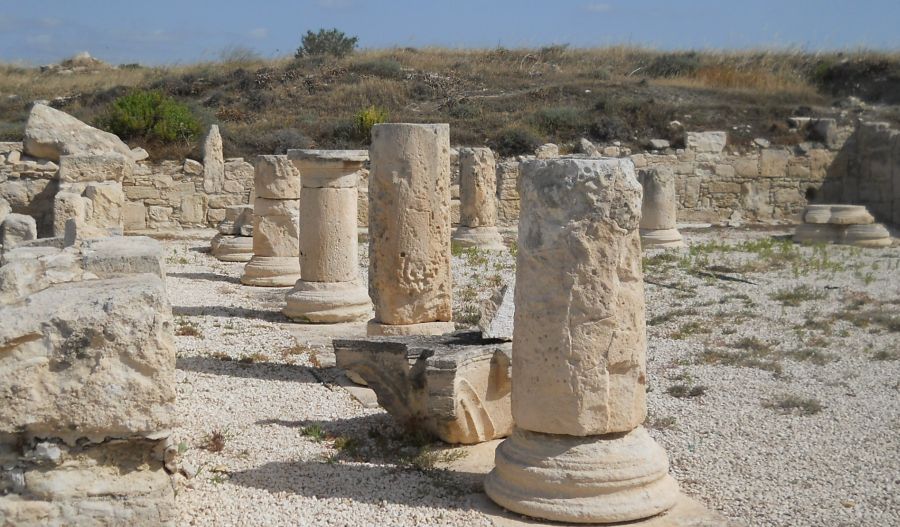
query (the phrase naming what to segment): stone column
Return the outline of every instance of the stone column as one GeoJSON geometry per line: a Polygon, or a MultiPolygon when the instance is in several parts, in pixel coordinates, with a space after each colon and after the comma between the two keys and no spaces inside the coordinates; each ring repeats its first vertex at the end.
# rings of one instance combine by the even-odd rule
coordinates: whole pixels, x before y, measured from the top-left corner
{"type": "Polygon", "coordinates": [[[300,257],[301,278],[286,296],[287,304],[283,311],[286,316],[297,321],[319,323],[334,323],[356,320],[368,316],[372,308],[368,293],[359,276],[357,214],[357,195],[358,173],[368,159],[368,152],[364,150],[290,150],[288,156],[301,175],[302,189],[300,196],[300,257]]]}
{"type": "Polygon", "coordinates": [[[495,466],[485,481],[485,491],[497,503],[514,512],[555,521],[592,523],[628,521],[652,516],[672,508],[678,496],[677,484],[668,474],[668,457],[641,426],[646,416],[646,332],[639,229],[642,192],[629,159],[563,159],[523,161],[520,188],[522,204],[519,226],[512,364],[512,411],[515,432],[497,448],[495,466]]]}
{"type": "Polygon", "coordinates": [[[211,254],[221,261],[234,262],[248,262],[253,254],[253,240],[252,236],[253,214],[253,207],[249,205],[236,205],[225,207],[225,218],[217,226],[218,232],[211,241],[211,254]]]}
{"type": "Polygon", "coordinates": [[[677,200],[674,174],[671,168],[662,166],[640,170],[639,177],[643,190],[642,215],[640,225],[640,236],[643,247],[657,247],[670,248],[681,247],[685,245],[682,237],[676,226],[676,220],[677,200]]]}
{"type": "Polygon", "coordinates": [[[453,331],[451,298],[450,247],[450,191],[449,124],[396,124],[377,124],[372,129],[371,168],[369,187],[369,292],[374,304],[375,315],[368,325],[367,334],[372,335],[433,335],[453,331]]]}
{"type": "Polygon", "coordinates": [[[496,227],[497,215],[495,158],[490,148],[464,148],[459,150],[460,178],[460,224],[453,236],[452,241],[464,247],[473,247],[489,250],[504,250],[503,240],[496,227]]]}
{"type": "Polygon", "coordinates": [[[292,286],[300,277],[299,252],[299,215],[300,175],[285,156],[261,155],[256,158],[254,178],[256,197],[254,202],[253,255],[245,267],[241,282],[246,285],[279,287],[292,286]]]}

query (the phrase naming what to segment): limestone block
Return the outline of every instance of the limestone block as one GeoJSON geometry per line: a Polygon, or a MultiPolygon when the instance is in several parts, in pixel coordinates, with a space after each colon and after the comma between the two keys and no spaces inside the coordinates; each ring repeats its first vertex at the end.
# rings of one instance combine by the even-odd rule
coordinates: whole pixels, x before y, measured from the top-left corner
{"type": "Polygon", "coordinates": [[[126,178],[132,177],[134,170],[134,164],[130,157],[119,154],[104,153],[106,154],[87,155],[83,154],[77,155],[65,155],[60,158],[59,179],[63,182],[71,183],[112,181],[121,183],[126,178]]]}
{"type": "Polygon", "coordinates": [[[144,148],[140,147],[136,147],[131,149],[131,156],[132,160],[136,161],[142,161],[148,159],[150,156],[148,152],[144,148]]]}
{"type": "Polygon", "coordinates": [[[0,243],[3,247],[4,251],[8,251],[20,243],[26,241],[37,239],[37,227],[35,219],[30,216],[14,213],[7,215],[0,227],[0,243]]]}
{"type": "Polygon", "coordinates": [[[223,191],[225,175],[222,140],[219,130],[218,125],[211,125],[209,132],[203,143],[203,188],[206,193],[219,193],[223,191]]]}
{"type": "Polygon", "coordinates": [[[511,343],[483,343],[474,331],[434,337],[386,337],[363,340],[333,340],[337,366],[354,372],[361,376],[376,393],[379,403],[402,425],[411,430],[423,430],[448,443],[476,443],[507,436],[511,432],[513,424],[510,412],[510,375],[511,343]]]}
{"type": "Polygon", "coordinates": [[[122,229],[123,224],[122,211],[125,201],[125,197],[121,183],[111,182],[103,182],[101,183],[90,183],[85,187],[84,196],[91,201],[91,216],[88,222],[95,227],[122,229]]]}
{"type": "Polygon", "coordinates": [[[599,157],[600,153],[596,146],[590,141],[582,137],[579,141],[579,148],[580,152],[590,157],[599,157]]]}
{"type": "Polygon", "coordinates": [[[2,265],[0,269],[0,305],[19,302],[28,296],[56,284],[97,278],[93,274],[84,272],[79,255],[73,251],[64,251],[55,247],[20,247],[4,253],[2,265]]]}
{"type": "Polygon", "coordinates": [[[203,164],[197,161],[190,159],[185,159],[183,166],[183,170],[185,174],[192,175],[201,175],[204,173],[204,169],[203,164]]]}
{"type": "Polygon", "coordinates": [[[207,209],[207,216],[206,220],[208,224],[212,225],[213,224],[217,225],[225,220],[225,209],[207,209]]]}
{"type": "Polygon", "coordinates": [[[892,245],[892,240],[889,231],[881,224],[874,223],[872,224],[854,224],[844,227],[839,243],[861,247],[888,247],[892,245]]]}
{"type": "Polygon", "coordinates": [[[124,186],[123,190],[127,199],[134,201],[140,201],[152,199],[161,199],[161,194],[159,190],[153,187],[145,186],[124,186]]]}
{"type": "Polygon", "coordinates": [[[117,153],[131,160],[131,149],[113,134],[96,129],[65,113],[42,104],[35,104],[32,108],[25,129],[24,152],[32,157],[57,161],[64,155],[92,155],[117,153]]]}
{"type": "Polygon", "coordinates": [[[301,188],[301,174],[286,155],[261,155],[256,157],[254,166],[255,170],[254,181],[257,198],[278,199],[299,199],[301,188]]]}
{"type": "Polygon", "coordinates": [[[246,262],[250,261],[253,255],[253,237],[224,235],[220,233],[216,235],[211,243],[211,249],[212,255],[221,261],[232,262],[246,262]]]}
{"type": "Polygon", "coordinates": [[[147,223],[146,219],[147,211],[146,207],[142,203],[130,202],[125,202],[122,208],[123,227],[126,232],[133,231],[143,230],[147,228],[147,223]]]}
{"type": "Polygon", "coordinates": [[[181,222],[189,224],[205,224],[207,199],[205,195],[199,194],[190,195],[182,197],[180,201],[181,217],[181,222]]]}
{"type": "Polygon", "coordinates": [[[250,205],[236,205],[227,207],[223,210],[224,216],[223,221],[216,227],[220,233],[228,235],[239,235],[241,232],[241,226],[247,223],[252,224],[253,220],[253,207],[250,205]]]}
{"type": "Polygon", "coordinates": [[[245,204],[244,196],[231,194],[219,195],[208,195],[208,207],[212,208],[221,209],[225,208],[229,206],[245,204]]]}
{"type": "Polygon", "coordinates": [[[18,142],[0,141],[0,154],[7,155],[12,153],[17,152],[21,153],[23,146],[23,142],[18,142]]]}
{"type": "Polygon", "coordinates": [[[631,431],[644,420],[646,412],[645,388],[646,380],[645,358],[646,342],[639,225],[642,192],[629,159],[580,160],[524,161],[520,186],[522,213],[519,222],[519,244],[515,306],[513,379],[526,379],[513,402],[513,416],[518,427],[533,431],[580,436],[631,431]],[[571,367],[574,360],[580,367],[571,367]]]}
{"type": "Polygon", "coordinates": [[[0,347],[7,350],[0,360],[0,433],[26,433],[39,437],[57,437],[73,445],[80,437],[100,442],[108,437],[146,436],[173,427],[175,394],[174,383],[175,357],[171,310],[162,281],[154,275],[139,275],[107,280],[94,280],[61,284],[35,293],[22,302],[0,307],[0,347]]]}
{"type": "Polygon", "coordinates": [[[12,211],[9,203],[4,199],[0,197],[0,225],[4,220],[12,211]]]}
{"type": "Polygon", "coordinates": [[[535,156],[539,159],[545,159],[558,158],[560,154],[558,145],[552,143],[548,143],[538,147],[535,151],[535,156]]]}
{"type": "Polygon", "coordinates": [[[234,158],[226,160],[224,167],[225,181],[231,180],[237,182],[243,182],[253,184],[255,170],[252,164],[243,160],[243,158],[234,158]]]}
{"type": "Polygon", "coordinates": [[[727,143],[727,133],[723,131],[712,131],[708,132],[686,132],[685,137],[685,142],[686,148],[696,153],[708,153],[717,154],[722,152],[727,143]]]}
{"type": "Polygon", "coordinates": [[[750,156],[744,156],[735,158],[731,161],[737,176],[748,178],[757,178],[760,174],[759,157],[755,155],[750,156]]]}
{"type": "Polygon", "coordinates": [[[96,239],[86,240],[81,244],[82,264],[83,269],[101,278],[112,278],[125,275],[142,274],[152,274],[165,281],[165,269],[164,252],[159,242],[151,238],[143,236],[114,236],[96,239]]]}
{"type": "Polygon", "coordinates": [[[735,182],[719,181],[710,181],[707,187],[709,192],[715,194],[738,194],[741,188],[740,184],[735,182]]]}
{"type": "Polygon", "coordinates": [[[450,193],[449,126],[445,124],[435,125],[392,124],[373,126],[370,154],[372,163],[369,185],[370,245],[369,292],[375,306],[376,322],[389,325],[403,325],[433,322],[450,322],[452,313],[451,299],[450,246],[450,193]]]}
{"type": "Polygon", "coordinates": [[[874,223],[875,219],[866,209],[866,207],[858,205],[829,205],[830,213],[828,223],[840,225],[870,224],[874,223]]]}
{"type": "Polygon", "coordinates": [[[616,146],[606,146],[601,151],[602,155],[606,157],[618,157],[621,153],[620,147],[616,146]]]}
{"type": "Polygon", "coordinates": [[[482,302],[480,318],[478,324],[483,339],[493,339],[511,341],[513,337],[513,325],[515,309],[514,301],[515,289],[515,281],[495,290],[491,297],[482,302]]]}
{"type": "Polygon", "coordinates": [[[54,198],[53,221],[53,230],[54,236],[63,236],[65,232],[65,228],[66,222],[70,219],[74,219],[79,222],[83,223],[89,219],[93,213],[91,200],[76,193],[68,192],[58,192],[54,198]]]}
{"type": "Polygon", "coordinates": [[[253,253],[260,256],[299,257],[299,200],[275,200],[257,197],[254,204],[253,245],[253,253]]]}
{"type": "Polygon", "coordinates": [[[790,155],[786,150],[778,149],[765,149],[761,151],[759,164],[760,174],[762,177],[775,178],[781,178],[786,176],[787,172],[787,166],[790,155]]]}

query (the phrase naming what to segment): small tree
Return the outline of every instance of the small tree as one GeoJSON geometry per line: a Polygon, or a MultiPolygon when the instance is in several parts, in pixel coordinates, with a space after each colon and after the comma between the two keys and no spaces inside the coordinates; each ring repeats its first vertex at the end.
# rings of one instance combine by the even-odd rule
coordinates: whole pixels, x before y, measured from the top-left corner
{"type": "Polygon", "coordinates": [[[321,29],[315,33],[308,31],[301,39],[302,44],[295,53],[295,57],[331,55],[341,58],[353,52],[356,47],[358,41],[358,37],[349,37],[344,33],[334,28],[329,30],[321,29]]]}
{"type": "Polygon", "coordinates": [[[157,91],[137,90],[114,100],[109,106],[106,113],[98,123],[100,127],[115,134],[124,139],[141,138],[168,143],[179,141],[190,141],[200,133],[200,124],[187,106],[157,91]]]}

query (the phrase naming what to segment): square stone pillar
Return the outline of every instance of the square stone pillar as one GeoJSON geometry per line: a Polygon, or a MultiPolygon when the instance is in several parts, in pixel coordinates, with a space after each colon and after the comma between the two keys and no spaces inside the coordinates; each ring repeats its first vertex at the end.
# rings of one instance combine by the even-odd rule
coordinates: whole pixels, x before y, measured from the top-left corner
{"type": "Polygon", "coordinates": [[[641,426],[646,416],[646,345],[645,312],[639,232],[642,193],[630,159],[561,159],[523,161],[516,280],[512,372],[512,411],[515,428],[513,434],[497,448],[495,467],[485,480],[485,490],[494,501],[513,512],[556,521],[591,523],[623,522],[649,517],[671,509],[678,496],[677,484],[668,474],[668,457],[641,426]]]}
{"type": "Polygon", "coordinates": [[[300,200],[300,257],[301,277],[286,297],[285,315],[296,321],[319,323],[333,323],[357,320],[370,315],[371,305],[368,293],[359,276],[357,216],[358,172],[369,158],[366,150],[290,150],[288,156],[301,175],[302,189],[300,200]]]}
{"type": "Polygon", "coordinates": [[[459,152],[460,178],[460,224],[453,236],[453,242],[464,247],[474,247],[485,250],[505,250],[502,238],[497,229],[496,181],[495,158],[490,148],[461,148],[459,152]]]}
{"type": "Polygon", "coordinates": [[[254,178],[256,198],[254,203],[253,256],[246,265],[240,281],[246,285],[281,287],[292,286],[300,277],[299,250],[299,203],[301,183],[299,173],[288,160],[287,156],[261,155],[256,158],[254,178]]]}
{"type": "Polygon", "coordinates": [[[368,325],[368,335],[435,335],[453,331],[451,298],[450,201],[450,163],[449,124],[405,124],[391,123],[374,125],[372,132],[369,207],[369,292],[374,304],[375,315],[368,325]]]}

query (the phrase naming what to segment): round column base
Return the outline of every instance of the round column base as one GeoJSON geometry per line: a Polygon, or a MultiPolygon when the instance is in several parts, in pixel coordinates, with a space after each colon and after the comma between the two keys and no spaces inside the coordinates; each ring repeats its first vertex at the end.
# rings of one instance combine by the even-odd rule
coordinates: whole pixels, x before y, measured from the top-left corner
{"type": "Polygon", "coordinates": [[[452,237],[452,242],[462,247],[474,247],[483,250],[501,251],[507,249],[503,243],[503,239],[499,232],[495,226],[485,227],[473,227],[459,226],[454,233],[452,237]]]}
{"type": "Polygon", "coordinates": [[[284,315],[297,322],[318,323],[327,324],[359,320],[370,315],[372,306],[367,290],[360,282],[309,282],[301,279],[297,281],[293,289],[286,294],[286,305],[283,310],[284,315]]]}
{"type": "Polygon", "coordinates": [[[657,230],[645,229],[640,229],[640,234],[642,247],[676,248],[685,247],[683,237],[677,229],[661,229],[657,230]]]}
{"type": "Polygon", "coordinates": [[[402,324],[396,325],[384,324],[373,319],[368,321],[367,326],[367,336],[417,336],[440,335],[455,331],[455,323],[447,321],[428,322],[412,324],[402,324]]]}
{"type": "Polygon", "coordinates": [[[593,523],[611,523],[644,519],[664,512],[674,507],[679,495],[677,483],[668,474],[668,461],[665,452],[649,435],[642,426],[628,433],[584,437],[537,433],[517,428],[496,450],[495,467],[488,475],[484,483],[485,491],[494,502],[511,511],[533,517],[562,522],[593,523]]]}
{"type": "Polygon", "coordinates": [[[213,237],[211,241],[211,254],[220,261],[231,262],[247,262],[253,257],[253,250],[252,237],[236,236],[224,235],[220,233],[213,237]]]}
{"type": "Polygon", "coordinates": [[[300,277],[299,257],[295,256],[289,257],[279,257],[254,255],[249,262],[245,265],[244,272],[240,279],[242,284],[247,285],[267,287],[286,287],[293,286],[300,277]]]}

